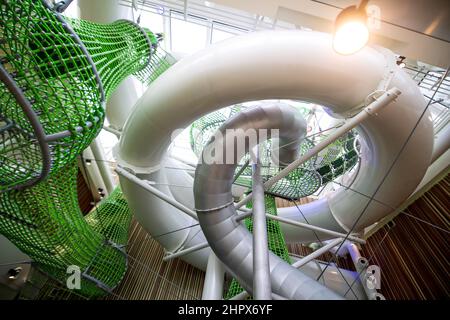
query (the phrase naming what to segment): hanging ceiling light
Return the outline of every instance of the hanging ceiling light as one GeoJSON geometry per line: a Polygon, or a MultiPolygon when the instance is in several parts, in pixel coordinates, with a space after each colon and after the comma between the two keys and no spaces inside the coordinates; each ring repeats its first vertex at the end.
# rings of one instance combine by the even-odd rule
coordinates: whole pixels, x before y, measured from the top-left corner
{"type": "Polygon", "coordinates": [[[340,12],[336,19],[333,41],[333,48],[337,53],[345,55],[353,54],[363,48],[367,43],[369,39],[369,32],[367,24],[366,6],[369,0],[362,0],[359,6],[351,6],[346,8],[340,12]]]}

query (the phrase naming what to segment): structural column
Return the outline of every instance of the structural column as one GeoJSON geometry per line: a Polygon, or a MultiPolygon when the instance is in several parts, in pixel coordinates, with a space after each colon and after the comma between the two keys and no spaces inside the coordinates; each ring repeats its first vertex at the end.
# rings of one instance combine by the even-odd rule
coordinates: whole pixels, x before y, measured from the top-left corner
{"type": "Polygon", "coordinates": [[[253,285],[253,296],[255,300],[270,300],[272,296],[270,277],[268,242],[266,220],[265,210],[264,191],[261,175],[261,166],[258,160],[257,162],[252,164],[252,182],[253,204],[253,285]]]}

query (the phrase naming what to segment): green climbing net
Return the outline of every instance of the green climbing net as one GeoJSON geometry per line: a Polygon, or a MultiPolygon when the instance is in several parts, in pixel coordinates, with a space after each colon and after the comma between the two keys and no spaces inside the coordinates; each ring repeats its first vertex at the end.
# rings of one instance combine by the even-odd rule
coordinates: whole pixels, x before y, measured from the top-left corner
{"type": "Polygon", "coordinates": [[[21,187],[32,181],[36,182],[45,168],[46,159],[41,142],[29,115],[25,113],[22,104],[18,103],[13,91],[21,93],[31,107],[31,111],[44,132],[50,160],[48,171],[56,171],[71,161],[86,148],[101,129],[105,114],[104,103],[120,82],[132,73],[148,85],[175,62],[158,45],[156,37],[149,31],[142,29],[130,21],[120,20],[113,23],[104,25],[81,20],[64,18],[46,5],[44,1],[2,0],[0,4],[0,63],[2,69],[11,82],[8,87],[5,81],[0,81],[0,191],[21,187]],[[15,86],[15,91],[11,87],[11,83],[15,86]]]}
{"type": "Polygon", "coordinates": [[[114,288],[121,279],[126,269],[126,258],[120,246],[126,244],[131,214],[119,188],[118,188],[92,212],[84,218],[78,206],[76,177],[78,168],[75,161],[52,176],[46,181],[24,190],[12,190],[0,194],[0,232],[14,242],[18,248],[29,255],[37,265],[41,269],[64,283],[68,276],[67,268],[72,265],[77,266],[83,274],[80,293],[89,296],[97,296],[104,293],[105,289],[114,288]]]}
{"type": "Polygon", "coordinates": [[[122,20],[106,25],[93,23],[81,20],[64,18],[49,7],[45,0],[0,0],[0,73],[2,77],[0,83],[0,231],[32,259],[39,268],[65,284],[68,267],[76,266],[83,276],[79,293],[87,297],[97,297],[117,286],[126,271],[127,261],[124,249],[128,236],[128,230],[131,214],[121,192],[118,188],[92,212],[83,218],[78,205],[76,186],[77,167],[75,158],[90,144],[102,127],[105,113],[103,104],[124,78],[132,74],[148,85],[172,65],[176,61],[158,46],[158,40],[156,36],[131,22],[122,20]],[[45,135],[44,141],[48,148],[49,170],[48,180],[37,180],[44,170],[45,162],[44,149],[36,128],[41,128],[45,135]]]}

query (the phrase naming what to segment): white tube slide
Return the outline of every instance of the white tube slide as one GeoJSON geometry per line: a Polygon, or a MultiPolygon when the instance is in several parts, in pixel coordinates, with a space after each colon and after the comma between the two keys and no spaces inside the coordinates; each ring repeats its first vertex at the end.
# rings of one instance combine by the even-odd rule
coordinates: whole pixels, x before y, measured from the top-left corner
{"type": "MultiPolygon", "coordinates": [[[[184,196],[165,185],[169,180],[181,184],[192,185],[192,177],[183,171],[164,168],[178,165],[172,160],[168,160],[166,153],[173,130],[188,126],[194,120],[211,111],[242,102],[269,99],[292,99],[308,101],[323,105],[330,114],[336,117],[345,117],[356,112],[369,101],[368,97],[375,91],[395,87],[401,91],[399,98],[376,115],[372,116],[358,127],[362,138],[361,163],[359,171],[350,189],[343,188],[314,203],[299,206],[309,223],[339,232],[358,231],[387,215],[413,192],[423,176],[430,162],[433,145],[433,127],[428,110],[422,117],[426,104],[418,88],[405,72],[395,65],[395,57],[390,51],[368,47],[350,56],[343,56],[333,52],[331,35],[294,30],[258,32],[232,38],[214,45],[180,61],[155,81],[138,101],[126,122],[116,155],[121,166],[134,172],[138,177],[162,184],[155,187],[193,209],[193,196],[187,187],[184,196]],[[377,200],[371,202],[365,195],[377,200]]],[[[196,221],[121,177],[122,188],[132,210],[143,227],[153,236],[191,226],[196,221]]],[[[196,226],[156,239],[169,251],[190,247],[206,240],[200,230],[196,226]]],[[[288,241],[312,242],[317,240],[312,232],[282,224],[288,241]]],[[[187,261],[203,269],[206,264],[209,248],[182,257],[187,261]]],[[[282,208],[278,213],[284,217],[304,222],[297,208],[282,208]]],[[[325,234],[319,234],[322,240],[329,239],[325,234]]]]}

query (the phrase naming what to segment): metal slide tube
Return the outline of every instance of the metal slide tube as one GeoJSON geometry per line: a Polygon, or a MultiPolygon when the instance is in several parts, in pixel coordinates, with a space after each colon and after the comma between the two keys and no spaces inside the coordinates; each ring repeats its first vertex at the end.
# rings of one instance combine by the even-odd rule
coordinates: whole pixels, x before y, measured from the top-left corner
{"type": "Polygon", "coordinates": [[[261,165],[257,158],[256,163],[252,164],[252,192],[254,196],[253,199],[253,253],[254,257],[253,266],[253,290],[255,300],[270,300],[272,291],[271,290],[270,278],[269,257],[268,243],[266,219],[265,209],[264,190],[261,175],[261,165]]]}
{"type": "MultiPolygon", "coordinates": [[[[203,161],[197,166],[194,187],[194,196],[199,222],[211,248],[232,274],[248,292],[254,294],[252,286],[254,260],[252,236],[242,223],[236,224],[233,219],[237,214],[235,207],[229,203],[232,198],[231,188],[235,170],[240,159],[259,142],[263,139],[260,135],[261,129],[278,129],[280,138],[295,141],[304,137],[306,130],[306,121],[301,118],[296,109],[287,105],[267,105],[243,111],[223,124],[219,130],[221,134],[216,136],[203,150],[203,160],[213,149],[223,156],[222,160],[226,159],[229,152],[234,152],[234,164],[225,164],[219,160],[212,163],[203,161]],[[246,141],[246,131],[251,127],[259,138],[255,140],[249,139],[244,148],[235,148],[235,141],[246,141]],[[230,139],[233,134],[236,138],[230,139]]],[[[271,252],[269,258],[271,287],[273,293],[289,299],[340,299],[340,296],[336,294],[290,265],[271,252]]],[[[280,151],[280,162],[290,162],[285,156],[296,155],[290,152],[284,155],[280,151]]],[[[257,196],[261,195],[258,190],[257,196]]]]}
{"type": "MultiPolygon", "coordinates": [[[[350,56],[342,56],[335,53],[331,45],[332,37],[322,33],[293,30],[258,32],[231,38],[207,48],[178,62],[152,84],[135,106],[125,125],[117,153],[118,162],[124,167],[131,169],[141,178],[163,183],[167,181],[167,174],[173,171],[164,169],[167,162],[166,155],[174,130],[183,128],[199,117],[217,109],[242,102],[269,99],[293,99],[313,102],[324,106],[328,113],[338,118],[345,118],[356,112],[369,95],[379,88],[383,79],[390,78],[387,89],[397,87],[402,93],[392,106],[367,119],[357,127],[360,134],[361,152],[360,168],[350,189],[341,188],[323,198],[308,204],[277,210],[280,217],[342,233],[348,232],[364,209],[363,215],[353,230],[358,232],[387,215],[410,195],[422,178],[430,162],[433,145],[433,128],[428,110],[418,124],[417,121],[424,111],[426,102],[413,80],[395,64],[395,55],[387,50],[367,47],[350,56]],[[360,194],[372,196],[389,169],[390,173],[374,196],[376,200],[367,205],[368,199],[360,194]],[[414,132],[403,149],[406,140],[414,128],[414,132]],[[384,203],[391,207],[380,205],[377,201],[384,203]]],[[[155,235],[192,225],[192,219],[144,190],[140,186],[120,177],[123,191],[137,219],[150,234],[155,235]]],[[[317,241],[316,234],[323,240],[337,237],[322,233],[283,224],[282,228],[288,242],[306,242],[317,241]]],[[[189,232],[182,231],[158,241],[169,251],[182,244],[189,232]]],[[[185,261],[204,268],[209,255],[207,249],[182,257],[185,261]]],[[[185,201],[171,188],[157,186],[159,190],[185,204],[193,200],[187,192],[185,201]]],[[[198,242],[188,242],[191,246],[205,241],[200,232],[198,242]]],[[[272,270],[272,276],[277,277],[286,273],[272,270]]],[[[179,169],[178,171],[187,182],[190,177],[179,169]]]]}
{"type": "Polygon", "coordinates": [[[438,133],[435,143],[432,156],[431,163],[435,161],[447,151],[450,147],[450,124],[443,129],[438,133]]]}

